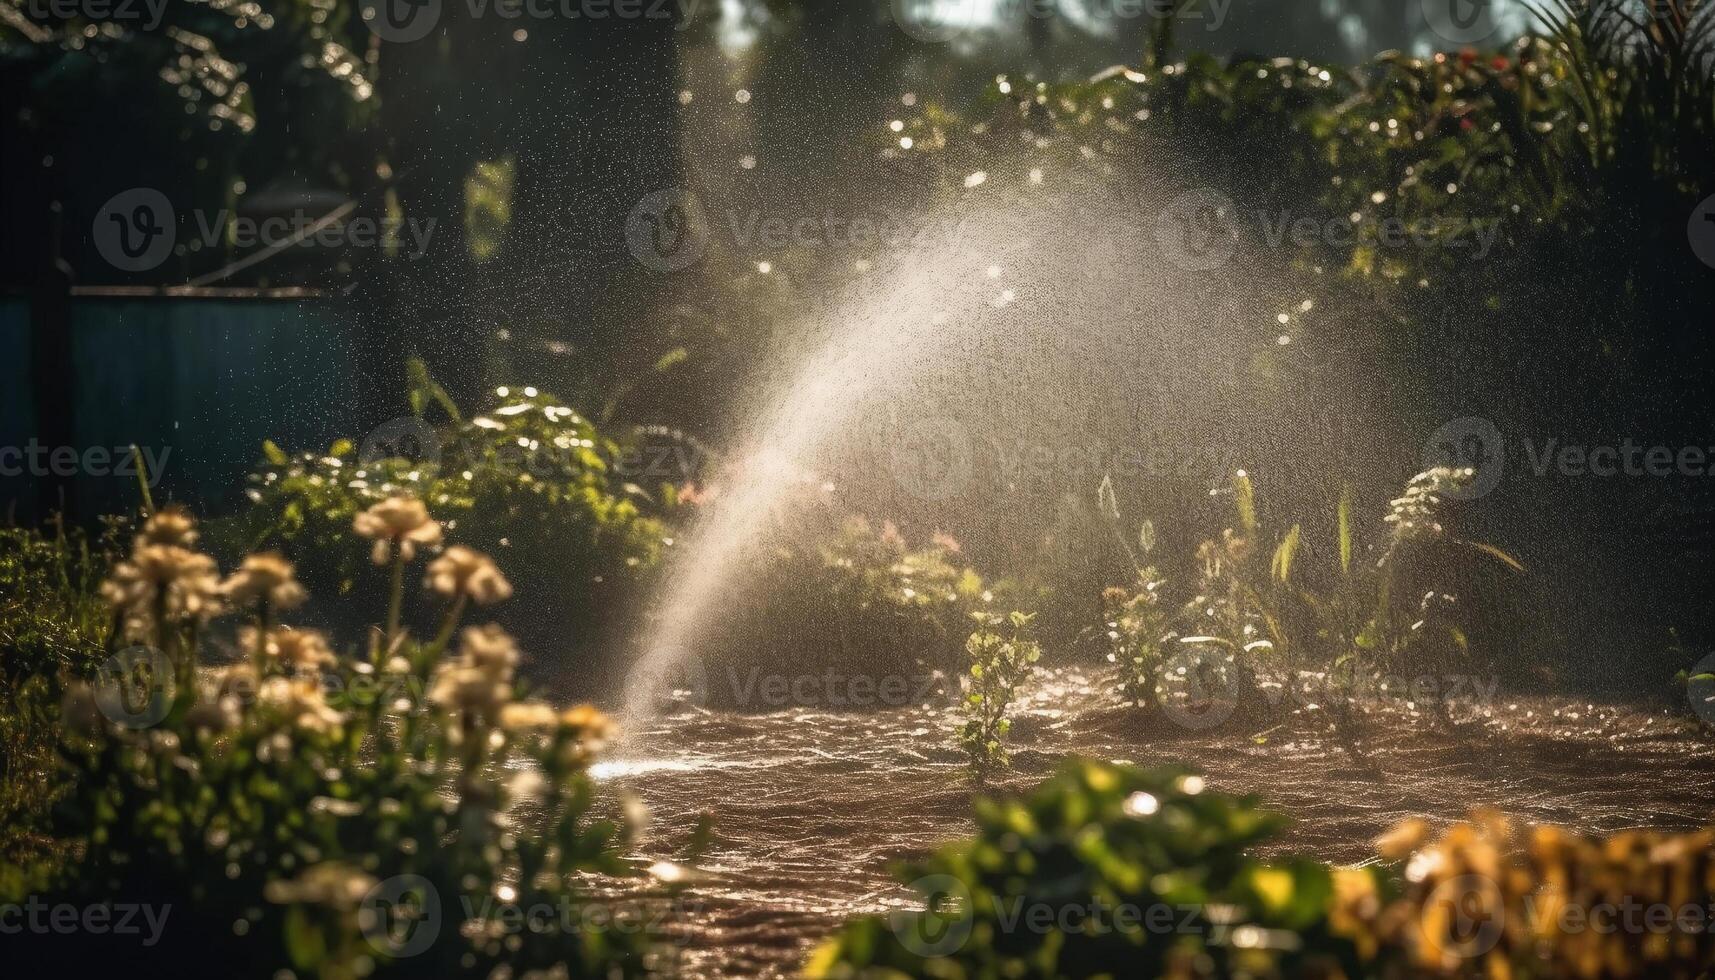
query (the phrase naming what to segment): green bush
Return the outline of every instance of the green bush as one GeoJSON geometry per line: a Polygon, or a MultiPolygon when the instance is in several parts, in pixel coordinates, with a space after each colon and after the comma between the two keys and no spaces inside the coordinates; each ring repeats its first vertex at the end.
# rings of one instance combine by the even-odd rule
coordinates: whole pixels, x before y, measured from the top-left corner
{"type": "Polygon", "coordinates": [[[959,742],[970,761],[973,775],[982,782],[995,770],[1011,764],[1004,741],[1012,726],[1008,714],[1017,690],[1034,672],[1042,651],[1031,635],[1032,616],[1015,610],[1006,617],[979,614],[979,627],[967,638],[966,649],[969,662],[963,682],[961,702],[964,719],[959,731],[959,742]]]}
{"type": "MultiPolygon", "coordinates": [[[[602,926],[593,877],[633,873],[620,855],[632,842],[630,826],[601,816],[587,767],[608,736],[608,720],[588,705],[561,710],[516,696],[518,648],[497,626],[457,629],[465,609],[504,600],[511,587],[486,555],[450,546],[428,563],[424,589],[443,610],[438,628],[418,636],[394,619],[340,654],[319,632],[280,625],[284,615],[308,598],[289,563],[276,554],[252,554],[224,581],[210,559],[195,550],[195,525],[183,514],[163,511],[145,524],[134,550],[103,586],[130,643],[113,675],[69,690],[63,710],[63,778],[72,786],[56,812],[55,832],[75,844],[79,858],[30,888],[28,898],[51,906],[138,902],[163,918],[148,954],[192,975],[361,977],[387,971],[442,976],[552,970],[573,978],[641,975],[651,969],[652,937],[643,930],[602,926]],[[233,663],[213,666],[210,621],[234,613],[243,619],[233,663]]],[[[339,547],[404,571],[441,540],[442,527],[412,498],[389,498],[358,514],[339,547]]],[[[28,963],[113,968],[139,955],[134,942],[32,936],[14,950],[28,963]]]]}
{"type": "MultiPolygon", "coordinates": [[[[862,515],[843,514],[824,504],[797,501],[784,506],[780,520],[761,534],[749,563],[741,599],[716,612],[699,652],[712,662],[761,664],[792,676],[815,675],[830,670],[849,675],[857,664],[871,677],[915,678],[911,691],[923,690],[921,682],[939,672],[949,677],[964,670],[964,646],[975,614],[989,614],[1008,594],[985,582],[952,538],[938,533],[922,544],[913,544],[889,521],[878,526],[862,515]]],[[[726,685],[714,684],[709,691],[718,699],[728,693],[726,685]]]]}
{"type": "Polygon", "coordinates": [[[1715,963],[1715,943],[1705,919],[1715,891],[1715,830],[1678,835],[1628,830],[1600,840],[1548,825],[1521,825],[1493,812],[1479,812],[1434,834],[1424,819],[1405,820],[1376,841],[1378,861],[1342,868],[1299,858],[1253,856],[1256,849],[1278,854],[1283,819],[1258,808],[1256,799],[1212,791],[1193,773],[1075,760],[1025,797],[975,801],[976,834],[898,870],[923,907],[853,920],[812,954],[804,973],[823,980],[895,980],[906,977],[976,980],[1126,977],[1446,978],[1699,977],[1715,963]]]}
{"type": "Polygon", "coordinates": [[[1122,975],[1143,977],[1268,975],[1316,966],[1355,975],[1356,950],[1327,933],[1326,910],[1334,893],[1333,873],[1309,860],[1265,862],[1247,852],[1276,838],[1283,819],[1258,809],[1255,799],[1206,791],[1201,778],[1177,769],[1144,770],[1077,760],[1023,799],[979,799],[975,806],[977,836],[945,847],[898,874],[924,894],[925,909],[854,921],[814,955],[805,972],[819,978],[891,977],[1034,978],[1122,975]],[[1067,910],[1076,911],[1078,924],[1064,928],[1067,910]]]}
{"type": "MultiPolygon", "coordinates": [[[[1472,483],[1472,470],[1436,467],[1414,476],[1390,507],[1380,548],[1366,553],[1354,527],[1350,497],[1343,495],[1337,506],[1326,567],[1312,568],[1299,559],[1309,550],[1301,523],[1277,533],[1265,530],[1251,478],[1241,471],[1232,478],[1233,524],[1198,546],[1196,589],[1171,611],[1164,582],[1153,567],[1138,569],[1138,589],[1111,588],[1103,593],[1110,661],[1120,664],[1124,698],[1149,710],[1188,711],[1187,701],[1212,695],[1260,712],[1280,711],[1321,702],[1350,746],[1363,706],[1359,702],[1389,676],[1448,676],[1470,673],[1480,666],[1456,614],[1449,562],[1467,556],[1516,572],[1523,569],[1511,555],[1492,545],[1459,537],[1448,525],[1447,509],[1472,483]]],[[[1441,722],[1451,722],[1447,701],[1438,697],[1433,706],[1441,722]]],[[[1115,502],[1106,511],[1118,530],[1121,515],[1115,502]]]]}
{"type": "Polygon", "coordinates": [[[500,388],[492,410],[466,421],[447,403],[453,419],[437,428],[415,415],[388,424],[399,431],[379,434],[413,446],[420,459],[380,454],[396,449],[381,438],[363,460],[355,444],[343,439],[323,454],[305,453],[292,457],[269,443],[265,462],[250,476],[250,507],[213,527],[216,551],[227,558],[260,548],[277,548],[293,558],[313,588],[343,596],[355,592],[380,593],[386,582],[374,564],[344,543],[355,514],[392,494],[405,493],[422,499],[472,546],[503,556],[526,592],[528,613],[507,625],[540,642],[593,644],[597,610],[610,610],[629,597],[661,558],[668,536],[667,516],[677,500],[675,487],[646,488],[624,479],[624,445],[603,435],[591,421],[534,388],[500,388]]]}

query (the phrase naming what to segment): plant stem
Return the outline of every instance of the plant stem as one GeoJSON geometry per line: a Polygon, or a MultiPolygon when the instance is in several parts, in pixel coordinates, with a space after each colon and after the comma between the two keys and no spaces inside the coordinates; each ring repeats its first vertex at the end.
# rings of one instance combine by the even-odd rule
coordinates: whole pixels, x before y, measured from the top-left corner
{"type": "Polygon", "coordinates": [[[437,655],[445,648],[458,624],[467,605],[468,597],[461,594],[455,601],[433,641],[425,652],[427,656],[437,655]]]}
{"type": "Polygon", "coordinates": [[[397,638],[400,626],[404,576],[404,560],[402,551],[395,556],[391,585],[390,601],[385,639],[386,650],[391,651],[397,638]]]}

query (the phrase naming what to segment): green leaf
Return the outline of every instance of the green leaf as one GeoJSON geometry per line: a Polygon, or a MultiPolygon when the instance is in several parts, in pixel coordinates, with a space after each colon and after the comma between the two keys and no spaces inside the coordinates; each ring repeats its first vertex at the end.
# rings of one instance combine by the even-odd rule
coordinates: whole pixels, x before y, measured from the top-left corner
{"type": "Polygon", "coordinates": [[[1254,535],[1258,527],[1253,484],[1245,470],[1237,470],[1232,479],[1232,485],[1241,532],[1248,538],[1254,535]]]}
{"type": "Polygon", "coordinates": [[[1494,558],[1516,573],[1523,573],[1526,569],[1518,560],[1504,550],[1494,545],[1484,542],[1474,542],[1468,541],[1464,543],[1475,550],[1494,558]]]}
{"type": "Polygon", "coordinates": [[[1338,505],[1338,539],[1340,568],[1343,575],[1349,575],[1353,548],[1351,487],[1347,484],[1342,490],[1338,505]]]}
{"type": "Polygon", "coordinates": [[[264,456],[269,463],[276,466],[283,466],[287,464],[289,459],[286,453],[274,442],[270,439],[265,439],[262,445],[264,456]]]}
{"type": "Polygon", "coordinates": [[[655,373],[663,373],[684,362],[689,358],[689,352],[685,347],[681,346],[669,351],[657,360],[654,366],[655,373]]]}
{"type": "Polygon", "coordinates": [[[1284,583],[1289,582],[1292,565],[1301,540],[1301,527],[1295,523],[1275,551],[1272,562],[1272,572],[1277,581],[1284,583]]]}

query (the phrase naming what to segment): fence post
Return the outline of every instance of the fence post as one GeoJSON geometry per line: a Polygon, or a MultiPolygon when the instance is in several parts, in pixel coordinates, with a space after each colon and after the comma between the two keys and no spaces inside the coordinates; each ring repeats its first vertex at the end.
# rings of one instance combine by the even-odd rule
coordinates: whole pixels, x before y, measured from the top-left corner
{"type": "Polygon", "coordinates": [[[31,385],[35,419],[35,437],[45,450],[43,471],[29,474],[35,485],[35,516],[38,521],[55,511],[75,518],[76,474],[63,474],[53,460],[58,447],[74,447],[75,423],[73,416],[75,376],[71,327],[73,270],[61,253],[63,206],[56,200],[49,205],[46,252],[29,294],[30,326],[31,385]]]}

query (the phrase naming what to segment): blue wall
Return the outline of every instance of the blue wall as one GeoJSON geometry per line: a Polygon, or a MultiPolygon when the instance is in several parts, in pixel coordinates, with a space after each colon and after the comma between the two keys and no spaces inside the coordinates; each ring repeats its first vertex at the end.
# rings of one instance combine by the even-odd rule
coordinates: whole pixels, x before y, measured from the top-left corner
{"type": "MultiPolygon", "coordinates": [[[[243,490],[243,475],[259,458],[262,439],[271,437],[289,450],[326,448],[336,436],[351,435],[356,422],[357,336],[353,321],[336,302],[324,299],[102,297],[78,296],[73,300],[73,448],[143,446],[165,461],[155,499],[178,499],[206,508],[232,504],[243,490]]],[[[39,431],[34,415],[27,301],[7,297],[0,304],[0,445],[26,447],[39,431]]],[[[135,478],[82,472],[75,480],[76,506],[82,518],[97,510],[135,506],[135,478]]],[[[32,507],[39,481],[27,473],[0,476],[0,505],[15,498],[32,507]]]]}

